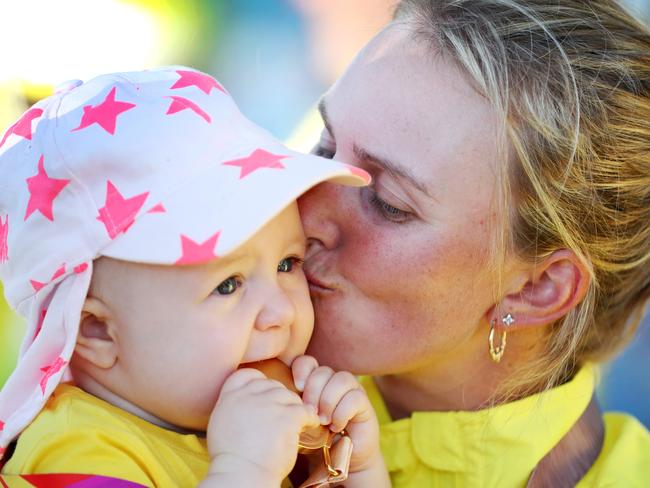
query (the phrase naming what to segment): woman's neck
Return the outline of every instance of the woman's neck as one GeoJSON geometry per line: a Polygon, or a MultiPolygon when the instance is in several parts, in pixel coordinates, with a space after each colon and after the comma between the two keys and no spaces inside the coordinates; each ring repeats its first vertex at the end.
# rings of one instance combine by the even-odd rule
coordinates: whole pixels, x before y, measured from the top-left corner
{"type": "Polygon", "coordinates": [[[483,373],[476,374],[484,379],[476,383],[471,375],[460,374],[453,370],[446,373],[439,371],[418,371],[401,374],[375,377],[375,382],[383,398],[391,417],[395,420],[408,417],[415,411],[442,411],[477,410],[485,406],[489,401],[497,385],[495,379],[485,378],[483,373]]]}
{"type": "Polygon", "coordinates": [[[467,347],[443,359],[437,358],[421,368],[394,375],[376,376],[374,380],[383,398],[391,417],[395,420],[408,417],[415,411],[474,411],[499,403],[496,396],[504,382],[514,374],[517,367],[527,361],[531,361],[537,354],[541,354],[541,342],[525,333],[511,339],[503,359],[500,363],[494,363],[489,356],[486,339],[475,344],[468,343],[467,347]]]}

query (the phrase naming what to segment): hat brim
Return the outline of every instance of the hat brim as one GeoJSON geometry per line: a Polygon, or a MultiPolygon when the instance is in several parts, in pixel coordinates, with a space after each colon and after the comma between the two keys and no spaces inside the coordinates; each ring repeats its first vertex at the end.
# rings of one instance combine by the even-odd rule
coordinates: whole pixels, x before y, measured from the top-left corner
{"type": "MultiPolygon", "coordinates": [[[[300,196],[313,187],[323,182],[329,182],[358,187],[367,185],[370,181],[369,175],[362,170],[336,161],[313,155],[286,150],[284,154],[290,155],[281,160],[280,167],[263,167],[243,176],[241,168],[233,166],[227,175],[231,180],[224,182],[223,162],[211,165],[183,185],[161,202],[148,202],[147,208],[124,234],[117,236],[107,247],[100,251],[101,255],[121,260],[151,264],[170,265],[178,264],[183,256],[183,241],[191,240],[197,245],[204,244],[218,234],[213,251],[215,257],[227,255],[249,239],[260,229],[300,196]]],[[[210,253],[205,257],[185,264],[198,264],[210,260],[210,253]]]]}

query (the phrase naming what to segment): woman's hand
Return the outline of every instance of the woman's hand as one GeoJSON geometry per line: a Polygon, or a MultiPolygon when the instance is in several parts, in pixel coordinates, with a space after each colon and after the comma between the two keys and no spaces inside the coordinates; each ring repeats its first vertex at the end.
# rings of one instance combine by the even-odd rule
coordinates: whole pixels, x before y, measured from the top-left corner
{"type": "Polygon", "coordinates": [[[349,470],[350,476],[345,486],[353,486],[355,478],[369,482],[372,478],[372,484],[364,484],[360,482],[358,486],[389,486],[388,479],[379,446],[379,427],[375,413],[365,392],[353,374],[346,372],[336,372],[326,366],[319,366],[315,358],[308,356],[299,356],[292,364],[292,372],[297,388],[303,392],[302,399],[305,405],[316,407],[322,425],[326,425],[334,432],[340,432],[345,429],[353,441],[353,450],[349,470]]]}
{"type": "Polygon", "coordinates": [[[270,380],[257,370],[246,368],[235,371],[224,384],[208,425],[207,440],[211,462],[209,475],[200,486],[236,486],[279,487],[282,481],[290,472],[296,462],[299,434],[303,429],[319,425],[319,420],[314,408],[304,404],[300,397],[275,380],[270,380]]]}

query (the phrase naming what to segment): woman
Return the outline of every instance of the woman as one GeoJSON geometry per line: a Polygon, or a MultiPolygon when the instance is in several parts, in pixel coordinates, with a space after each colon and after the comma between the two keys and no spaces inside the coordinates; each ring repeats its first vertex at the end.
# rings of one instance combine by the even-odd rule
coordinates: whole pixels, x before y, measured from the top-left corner
{"type": "Polygon", "coordinates": [[[301,211],[310,244],[306,268],[318,320],[310,351],[324,364],[366,375],[366,386],[382,421],[382,446],[395,487],[452,486],[552,486],[638,486],[650,477],[650,435],[636,420],[618,414],[601,416],[592,400],[596,364],[621,347],[634,332],[650,292],[650,34],[611,0],[550,2],[542,0],[402,0],[393,21],[366,46],[339,81],[324,95],[320,108],[326,126],[316,152],[359,165],[373,174],[374,186],[359,190],[322,185],[302,198],[301,211]]]}

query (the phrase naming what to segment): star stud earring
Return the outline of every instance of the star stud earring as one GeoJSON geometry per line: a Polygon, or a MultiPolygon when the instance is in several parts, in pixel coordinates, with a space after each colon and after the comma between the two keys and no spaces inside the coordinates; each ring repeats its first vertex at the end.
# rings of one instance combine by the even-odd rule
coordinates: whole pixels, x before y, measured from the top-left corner
{"type": "Polygon", "coordinates": [[[502,323],[506,326],[504,327],[509,328],[515,321],[514,317],[509,313],[507,315],[502,318],[502,323]]]}

